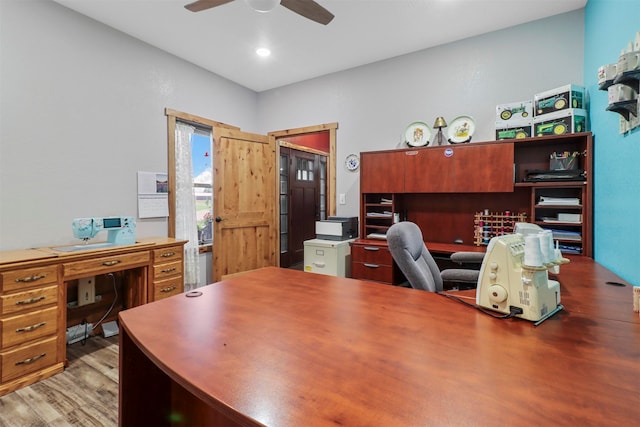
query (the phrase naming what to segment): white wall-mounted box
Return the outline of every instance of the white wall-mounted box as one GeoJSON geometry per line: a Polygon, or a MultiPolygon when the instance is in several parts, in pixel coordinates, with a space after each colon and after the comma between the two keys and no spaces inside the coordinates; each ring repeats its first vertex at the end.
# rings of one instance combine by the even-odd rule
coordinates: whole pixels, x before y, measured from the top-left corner
{"type": "Polygon", "coordinates": [[[95,278],[93,275],[92,277],[82,278],[78,280],[78,306],[82,306],[88,304],[95,303],[95,278]]]}

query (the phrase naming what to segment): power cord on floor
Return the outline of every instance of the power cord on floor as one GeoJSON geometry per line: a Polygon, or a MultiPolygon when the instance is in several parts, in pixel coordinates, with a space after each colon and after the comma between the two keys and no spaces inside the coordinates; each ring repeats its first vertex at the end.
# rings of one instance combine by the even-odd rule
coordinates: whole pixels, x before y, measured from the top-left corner
{"type": "Polygon", "coordinates": [[[117,299],[118,295],[117,290],[115,275],[112,273],[108,273],[107,276],[110,276],[112,279],[114,290],[114,295],[115,293],[114,299],[111,305],[107,311],[101,319],[94,325],[93,330],[97,330],[97,328],[106,318],[111,312],[115,306],[117,299]]]}
{"type": "Polygon", "coordinates": [[[85,330],[83,336],[83,337],[80,342],[84,346],[90,333],[91,333],[88,329],[88,323],[86,319],[83,319],[81,323],[81,325],[83,325],[85,326],[85,330]]]}

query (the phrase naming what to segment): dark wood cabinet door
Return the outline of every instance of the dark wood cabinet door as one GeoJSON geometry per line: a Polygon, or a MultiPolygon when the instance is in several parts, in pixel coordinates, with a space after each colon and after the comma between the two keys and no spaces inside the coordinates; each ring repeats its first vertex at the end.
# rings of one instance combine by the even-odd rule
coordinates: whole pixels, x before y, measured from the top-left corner
{"type": "Polygon", "coordinates": [[[449,155],[450,148],[446,147],[435,147],[423,149],[405,151],[405,192],[410,193],[426,193],[449,192],[455,191],[454,171],[457,158],[449,155]]]}
{"type": "Polygon", "coordinates": [[[503,144],[463,145],[453,145],[410,151],[406,151],[405,166],[405,180],[404,193],[455,193],[488,192],[506,192],[513,191],[513,158],[514,152],[512,142],[503,144]]]}
{"type": "Polygon", "coordinates": [[[405,179],[404,160],[405,155],[403,151],[387,151],[383,152],[369,152],[361,153],[360,166],[360,177],[361,193],[399,193],[404,192],[405,179]]]}
{"type": "Polygon", "coordinates": [[[514,145],[510,143],[497,144],[452,146],[453,153],[452,158],[456,158],[453,179],[455,192],[463,193],[498,192],[511,192],[514,188],[513,182],[514,166],[514,145]]]}

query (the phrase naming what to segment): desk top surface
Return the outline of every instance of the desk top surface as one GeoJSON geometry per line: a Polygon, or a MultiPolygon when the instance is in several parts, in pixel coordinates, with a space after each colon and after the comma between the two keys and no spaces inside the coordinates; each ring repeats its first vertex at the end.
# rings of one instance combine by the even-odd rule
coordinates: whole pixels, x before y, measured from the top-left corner
{"type": "Polygon", "coordinates": [[[188,297],[184,294],[119,313],[121,324],[143,352],[172,379],[212,406],[245,422],[247,417],[257,425],[284,426],[368,425],[400,426],[427,425],[627,425],[640,417],[640,325],[631,309],[631,287],[612,287],[598,282],[616,277],[587,258],[570,268],[566,264],[559,276],[565,309],[537,327],[522,319],[498,320],[448,298],[428,292],[271,267],[255,271],[201,288],[202,297],[188,297]]]}
{"type": "MultiPolygon", "coordinates": [[[[66,260],[74,258],[90,257],[104,255],[108,255],[114,253],[120,253],[151,249],[155,246],[159,247],[164,246],[178,244],[183,245],[187,241],[164,237],[156,237],[152,238],[138,238],[135,244],[127,245],[117,245],[102,247],[98,249],[93,249],[89,246],[87,250],[61,251],[56,249],[56,247],[44,247],[4,251],[0,251],[0,268],[7,266],[12,268],[14,264],[27,263],[33,262],[66,260]]],[[[58,247],[64,247],[63,244],[58,247]]]]}

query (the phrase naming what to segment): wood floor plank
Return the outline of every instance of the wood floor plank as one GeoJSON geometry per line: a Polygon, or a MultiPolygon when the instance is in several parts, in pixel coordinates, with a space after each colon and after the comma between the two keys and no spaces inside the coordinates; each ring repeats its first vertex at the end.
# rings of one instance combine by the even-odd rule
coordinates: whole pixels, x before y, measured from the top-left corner
{"type": "Polygon", "coordinates": [[[117,425],[118,418],[118,336],[106,338],[96,336],[87,340],[84,344],[78,343],[67,346],[68,368],[61,373],[32,385],[0,397],[0,427],[27,427],[54,426],[58,427],[79,426],[111,427],[117,425]]]}

